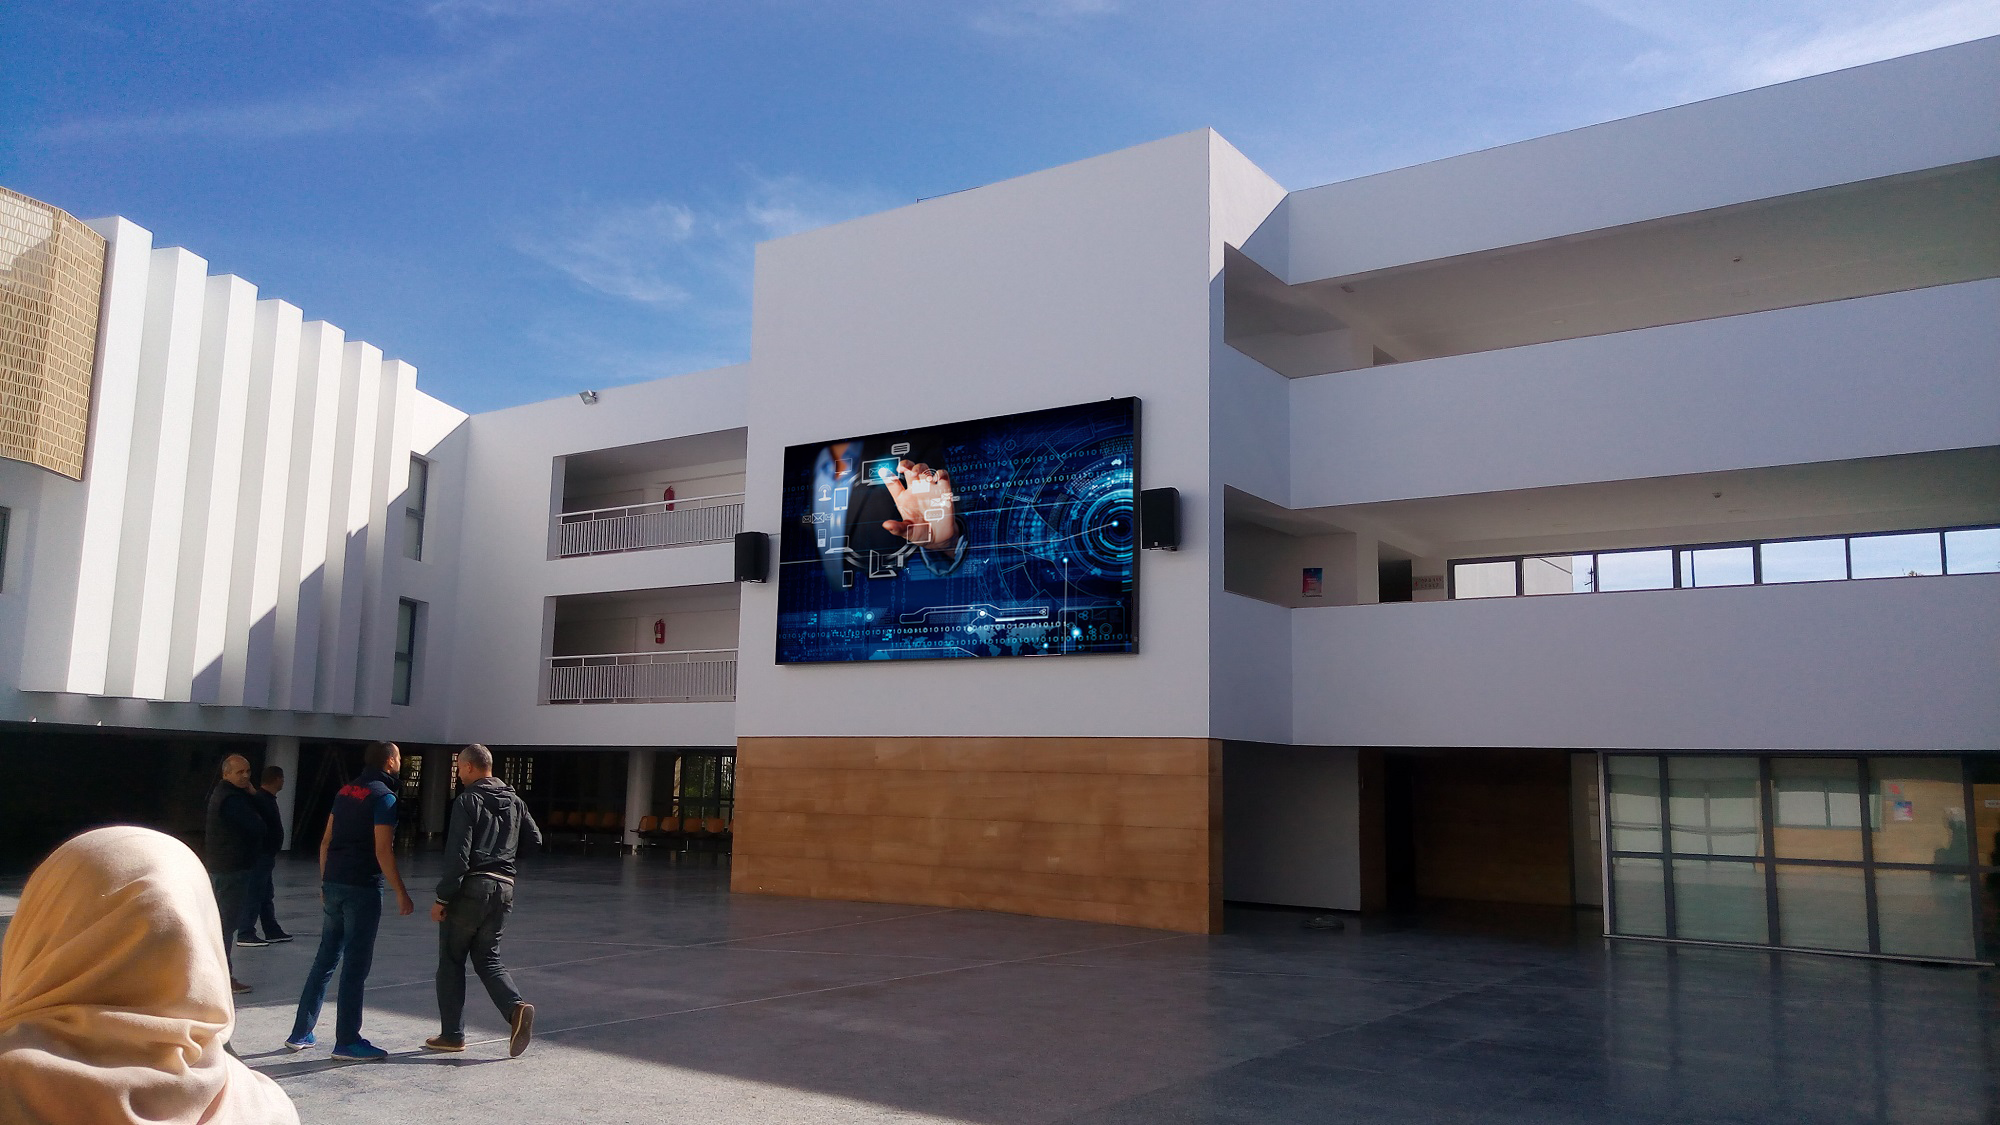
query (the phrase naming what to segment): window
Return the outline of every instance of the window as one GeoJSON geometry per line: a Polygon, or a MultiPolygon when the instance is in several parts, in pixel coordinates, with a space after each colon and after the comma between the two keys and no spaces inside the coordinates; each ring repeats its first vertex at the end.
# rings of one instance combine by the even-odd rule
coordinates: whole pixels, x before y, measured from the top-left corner
{"type": "Polygon", "coordinates": [[[1518,593],[1516,559],[1490,562],[1468,562],[1454,563],[1452,567],[1453,597],[1459,599],[1501,597],[1511,597],[1518,593]]]}
{"type": "Polygon", "coordinates": [[[2000,572],[2000,527],[1972,527],[1826,537],[1615,550],[1591,553],[1452,560],[1449,567],[1452,599],[1816,582],[2000,572]]]}
{"type": "Polygon", "coordinates": [[[406,493],[405,523],[403,553],[407,559],[422,561],[427,506],[429,462],[413,454],[410,459],[409,481],[406,493]]]}
{"type": "Polygon", "coordinates": [[[412,700],[418,633],[423,604],[403,598],[399,601],[391,701],[394,705],[409,705],[412,700]]]}
{"type": "Polygon", "coordinates": [[[2000,755],[1783,755],[1695,754],[1607,754],[1603,772],[1608,789],[1606,854],[1611,889],[1610,934],[1963,961],[2000,955],[1994,906],[2000,903],[2000,755]]]}
{"type": "Polygon", "coordinates": [[[8,543],[11,520],[11,509],[0,506],[0,590],[4,590],[4,580],[8,551],[8,543]]]}

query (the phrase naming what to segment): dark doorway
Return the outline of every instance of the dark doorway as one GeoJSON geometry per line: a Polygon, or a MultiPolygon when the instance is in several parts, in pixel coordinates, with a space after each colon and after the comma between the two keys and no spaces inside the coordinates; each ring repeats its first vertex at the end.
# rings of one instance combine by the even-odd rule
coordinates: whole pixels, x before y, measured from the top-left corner
{"type": "Polygon", "coordinates": [[[1399,912],[1410,910],[1417,901],[1414,784],[1412,762],[1406,755],[1385,755],[1383,782],[1384,881],[1385,903],[1389,910],[1399,912]]]}
{"type": "Polygon", "coordinates": [[[1414,589],[1413,561],[1408,559],[1383,559],[1378,564],[1379,602],[1412,602],[1414,589]]]}
{"type": "Polygon", "coordinates": [[[1566,907],[1574,904],[1571,845],[1571,771],[1567,751],[1504,749],[1394,751],[1384,754],[1382,826],[1385,900],[1392,911],[1438,901],[1523,904],[1566,907]]]}

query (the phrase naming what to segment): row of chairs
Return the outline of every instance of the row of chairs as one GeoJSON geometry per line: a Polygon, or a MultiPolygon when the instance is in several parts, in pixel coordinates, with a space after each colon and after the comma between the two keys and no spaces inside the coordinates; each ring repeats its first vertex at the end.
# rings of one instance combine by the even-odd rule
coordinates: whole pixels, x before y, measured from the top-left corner
{"type": "Polygon", "coordinates": [[[721,816],[701,817],[659,817],[648,815],[641,818],[637,831],[642,836],[722,837],[730,835],[731,821],[721,816]]]}
{"type": "Polygon", "coordinates": [[[605,810],[589,811],[566,811],[558,810],[550,814],[546,828],[566,832],[617,831],[622,829],[623,817],[621,812],[605,810]]]}

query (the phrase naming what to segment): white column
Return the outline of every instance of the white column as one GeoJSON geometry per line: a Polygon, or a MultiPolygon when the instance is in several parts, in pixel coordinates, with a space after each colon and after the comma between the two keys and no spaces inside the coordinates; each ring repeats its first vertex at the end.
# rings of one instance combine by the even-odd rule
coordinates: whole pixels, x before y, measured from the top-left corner
{"type": "Polygon", "coordinates": [[[297,792],[301,782],[299,775],[299,739],[295,736],[267,736],[264,758],[265,766],[280,766],[285,772],[285,786],[276,797],[284,829],[284,850],[291,850],[297,792]]]}
{"type": "Polygon", "coordinates": [[[280,588],[273,707],[309,711],[315,708],[323,591],[326,581],[326,547],[340,398],[342,330],[319,320],[301,326],[289,503],[286,510],[287,543],[280,588]]]}
{"type": "Polygon", "coordinates": [[[654,776],[654,751],[647,749],[635,749],[628,752],[627,787],[623,843],[628,846],[636,846],[639,841],[637,830],[641,818],[650,813],[651,798],[654,776]]]}
{"type": "Polygon", "coordinates": [[[277,638],[287,509],[291,495],[292,449],[302,314],[298,308],[277,299],[258,301],[246,415],[249,435],[245,448],[236,563],[233,569],[229,630],[220,695],[222,704],[266,708],[272,704],[272,668],[278,657],[277,638]]]}
{"type": "Polygon", "coordinates": [[[235,570],[241,526],[239,508],[256,307],[256,289],[241,278],[224,275],[208,278],[188,476],[187,508],[182,541],[172,656],[167,683],[168,699],[220,703],[232,584],[241,577],[235,570]]]}
{"type": "Polygon", "coordinates": [[[376,439],[382,395],[382,356],[378,347],[352,340],[343,348],[340,426],[336,438],[336,464],[327,535],[327,581],[324,586],[319,661],[320,686],[316,710],[352,714],[356,709],[356,671],[362,626],[366,563],[377,463],[376,439]]]}
{"type": "Polygon", "coordinates": [[[153,251],[139,374],[126,505],[126,532],[121,542],[106,690],[110,694],[157,700],[165,698],[176,601],[206,282],[206,261],[180,248],[166,248],[153,251]]]}

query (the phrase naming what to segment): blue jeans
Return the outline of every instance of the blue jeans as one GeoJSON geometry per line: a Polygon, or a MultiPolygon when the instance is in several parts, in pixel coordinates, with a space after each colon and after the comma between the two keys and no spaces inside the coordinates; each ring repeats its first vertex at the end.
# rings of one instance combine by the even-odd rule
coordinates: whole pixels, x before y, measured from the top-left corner
{"type": "Polygon", "coordinates": [[[295,1042],[314,1030],[336,964],[342,970],[337,997],[335,1048],[360,1043],[365,983],[371,966],[382,906],[379,887],[322,883],[324,909],[321,936],[316,956],[302,991],[290,1039],[295,1042]]]}

